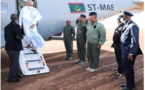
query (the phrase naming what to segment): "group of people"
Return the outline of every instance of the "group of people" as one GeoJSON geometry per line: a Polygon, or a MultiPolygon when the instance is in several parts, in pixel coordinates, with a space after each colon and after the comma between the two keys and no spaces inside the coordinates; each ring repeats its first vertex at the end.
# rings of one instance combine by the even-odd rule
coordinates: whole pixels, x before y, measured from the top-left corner
{"type": "Polygon", "coordinates": [[[134,73],[134,64],[136,60],[136,57],[141,54],[143,54],[140,48],[139,41],[139,28],[136,23],[134,23],[131,19],[131,18],[133,15],[133,14],[127,11],[123,11],[121,15],[119,16],[118,21],[118,26],[115,31],[113,37],[113,42],[112,47],[114,48],[115,52],[116,59],[118,64],[118,66],[117,70],[114,70],[118,72],[117,73],[116,75],[118,78],[122,76],[123,72],[124,73],[126,80],[126,85],[119,85],[124,88],[120,90],[134,90],[135,86],[134,73]]]}
{"type": "Polygon", "coordinates": [[[27,42],[28,45],[27,48],[31,48],[32,45],[32,49],[31,50],[36,54],[38,53],[36,48],[41,48],[44,44],[44,40],[40,34],[38,33],[37,28],[37,22],[42,18],[40,14],[37,9],[32,6],[34,6],[34,2],[33,1],[29,1],[26,6],[23,7],[20,12],[19,17],[15,14],[12,14],[11,17],[11,22],[6,26],[4,32],[5,30],[5,40],[6,42],[5,49],[7,52],[9,56],[11,61],[10,66],[10,70],[8,78],[8,82],[19,82],[19,79],[23,77],[22,76],[20,73],[19,60],[20,51],[23,50],[22,41],[22,39],[27,42]],[[22,33],[22,28],[24,33],[23,35],[22,33]],[[24,39],[23,37],[24,35],[24,39]]]}
{"type": "MultiPolygon", "coordinates": [[[[8,78],[8,82],[19,82],[19,79],[22,78],[19,68],[19,55],[21,50],[23,50],[22,43],[23,36],[21,32],[21,28],[23,27],[25,36],[24,39],[28,44],[27,48],[30,48],[30,44],[32,44],[32,49],[31,49],[34,53],[38,53],[36,49],[36,47],[41,47],[44,45],[44,41],[41,36],[37,31],[37,29],[36,25],[39,20],[41,20],[41,16],[37,9],[32,6],[34,6],[34,2],[33,1],[29,1],[27,6],[24,6],[21,11],[20,14],[19,18],[16,14],[12,14],[11,16],[11,20],[12,20],[5,28],[5,40],[6,42],[5,49],[10,57],[11,61],[10,68],[10,70],[8,78]],[[18,25],[18,21],[19,19],[19,24],[18,25]]],[[[142,54],[139,44],[139,28],[130,18],[134,15],[127,11],[123,11],[121,15],[119,16],[118,20],[118,24],[119,24],[114,33],[113,39],[113,43],[112,47],[114,47],[115,51],[116,58],[118,65],[117,73],[117,77],[120,77],[124,73],[126,80],[126,85],[121,85],[122,89],[120,90],[132,90],[135,88],[134,73],[134,65],[136,58],[137,55],[142,54]]],[[[106,39],[106,31],[103,24],[100,23],[97,19],[97,13],[95,12],[90,12],[88,17],[87,17],[83,14],[81,14],[79,18],[76,20],[77,28],[77,51],[79,60],[74,63],[81,65],[84,65],[86,57],[87,56],[89,67],[85,70],[92,72],[98,71],[97,70],[99,63],[99,59],[101,46],[105,43],[106,39]],[[86,48],[86,43],[87,45],[87,51],[86,48]]],[[[75,31],[73,26],[71,26],[71,21],[67,19],[66,24],[67,25],[63,28],[64,38],[64,42],[66,50],[66,56],[65,60],[72,60],[73,58],[73,41],[75,37],[75,31]]]]}
{"type": "MultiPolygon", "coordinates": [[[[124,87],[120,90],[134,90],[135,86],[134,75],[134,65],[137,55],[143,54],[142,53],[142,52],[139,45],[139,28],[131,19],[131,18],[133,15],[133,14],[127,11],[123,11],[122,13],[117,20],[118,20],[118,26],[115,30],[113,37],[113,43],[111,47],[113,47],[115,51],[116,61],[117,59],[118,68],[114,70],[117,72],[116,77],[118,78],[122,76],[124,72],[124,74],[126,79],[126,85],[122,84],[119,86],[124,87]]],[[[86,56],[86,52],[89,65],[89,67],[85,70],[92,72],[98,71],[97,70],[99,64],[99,60],[101,45],[103,45],[106,39],[106,31],[104,27],[101,23],[97,21],[97,13],[95,12],[91,12],[87,18],[86,17],[85,15],[81,14],[79,18],[76,20],[77,28],[77,39],[76,37],[77,43],[77,52],[79,60],[74,63],[81,65],[84,65],[86,56]],[[87,51],[86,48],[86,42],[87,44],[87,51]]],[[[66,51],[66,56],[65,60],[72,60],[73,52],[73,40],[75,36],[74,26],[71,26],[71,22],[69,20],[66,22],[66,26],[63,28],[64,36],[64,40],[66,51]]]]}
{"type": "MultiPolygon", "coordinates": [[[[85,15],[81,14],[79,18],[76,20],[77,28],[77,51],[79,60],[74,63],[81,65],[84,65],[86,57],[86,52],[88,58],[89,66],[86,70],[93,72],[97,71],[97,69],[99,62],[100,51],[101,45],[103,45],[106,40],[106,31],[104,27],[104,25],[97,21],[97,13],[95,12],[91,12],[87,18],[86,17],[85,15]],[[87,51],[86,48],[86,42],[87,44],[87,51]]],[[[73,40],[75,36],[75,33],[74,28],[75,27],[71,26],[71,22],[68,20],[67,22],[66,20],[66,25],[63,29],[64,35],[64,40],[66,51],[67,58],[66,56],[65,60],[72,60],[73,52],[73,40]]]]}

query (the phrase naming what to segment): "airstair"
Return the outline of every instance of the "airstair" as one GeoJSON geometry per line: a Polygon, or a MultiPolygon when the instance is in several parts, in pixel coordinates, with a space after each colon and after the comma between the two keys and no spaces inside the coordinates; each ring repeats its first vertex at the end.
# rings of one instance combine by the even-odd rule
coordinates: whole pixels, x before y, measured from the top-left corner
{"type": "Polygon", "coordinates": [[[33,75],[37,74],[48,73],[50,71],[49,68],[48,66],[47,68],[47,65],[43,56],[41,52],[40,48],[38,48],[36,49],[38,53],[39,54],[35,54],[32,50],[31,52],[31,48],[27,48],[26,49],[27,45],[26,41],[22,41],[23,43],[24,50],[20,52],[19,62],[21,70],[24,75],[33,75]]]}

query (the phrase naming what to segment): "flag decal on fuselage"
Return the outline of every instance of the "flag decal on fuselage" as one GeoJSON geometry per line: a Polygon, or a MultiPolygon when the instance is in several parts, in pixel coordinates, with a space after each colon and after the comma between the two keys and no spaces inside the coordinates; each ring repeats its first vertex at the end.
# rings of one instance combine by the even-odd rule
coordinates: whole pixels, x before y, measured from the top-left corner
{"type": "Polygon", "coordinates": [[[67,3],[69,4],[70,12],[73,13],[86,13],[86,12],[85,8],[84,3],[67,3]]]}

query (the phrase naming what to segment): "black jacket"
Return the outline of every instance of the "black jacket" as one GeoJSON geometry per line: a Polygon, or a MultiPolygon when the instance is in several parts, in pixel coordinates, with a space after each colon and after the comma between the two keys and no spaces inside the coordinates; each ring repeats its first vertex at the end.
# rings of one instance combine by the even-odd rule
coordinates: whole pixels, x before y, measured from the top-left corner
{"type": "Polygon", "coordinates": [[[115,30],[113,37],[113,43],[111,47],[115,47],[117,45],[121,45],[121,35],[124,29],[124,24],[120,24],[115,30]]]}
{"type": "Polygon", "coordinates": [[[116,43],[121,43],[121,40],[120,40],[122,32],[124,28],[124,24],[120,24],[116,29],[113,36],[113,42],[116,43]]]}
{"type": "Polygon", "coordinates": [[[23,35],[21,33],[20,27],[16,22],[12,21],[5,27],[4,33],[5,31],[5,39],[6,43],[5,46],[5,50],[12,51],[18,51],[23,50],[21,39],[23,39],[23,35]]]}

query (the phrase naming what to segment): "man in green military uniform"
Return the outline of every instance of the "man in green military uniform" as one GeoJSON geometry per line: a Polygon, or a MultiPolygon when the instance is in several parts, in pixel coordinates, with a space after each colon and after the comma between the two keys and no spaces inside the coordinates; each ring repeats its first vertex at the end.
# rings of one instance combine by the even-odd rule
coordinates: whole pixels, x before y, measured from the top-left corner
{"type": "Polygon", "coordinates": [[[99,60],[101,45],[103,45],[106,39],[106,31],[103,25],[102,23],[101,25],[101,23],[97,21],[97,14],[96,12],[93,12],[89,13],[89,18],[88,16],[86,21],[85,19],[85,21],[87,28],[87,35],[86,33],[87,37],[87,44],[88,42],[87,47],[87,55],[89,64],[89,68],[85,69],[91,72],[93,72],[97,71],[97,68],[99,64],[99,60]]]}
{"type": "Polygon", "coordinates": [[[18,10],[20,14],[22,8],[25,6],[27,6],[27,4],[29,1],[33,1],[31,0],[18,0],[18,10]]]}
{"type": "Polygon", "coordinates": [[[77,19],[76,23],[78,27],[77,28],[77,51],[79,60],[75,62],[76,64],[83,65],[85,63],[86,53],[86,27],[84,21],[86,17],[85,15],[81,14],[79,18],[80,19],[77,19]]]}
{"type": "Polygon", "coordinates": [[[71,24],[70,20],[68,20],[66,21],[66,25],[63,29],[64,37],[64,42],[66,50],[67,58],[66,56],[65,60],[72,60],[73,52],[73,42],[75,35],[75,31],[73,26],[71,26],[71,24]]]}

